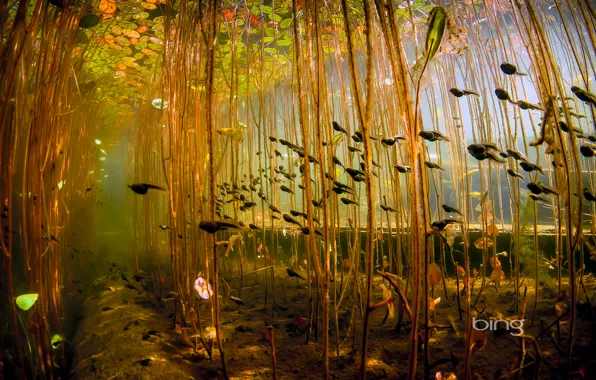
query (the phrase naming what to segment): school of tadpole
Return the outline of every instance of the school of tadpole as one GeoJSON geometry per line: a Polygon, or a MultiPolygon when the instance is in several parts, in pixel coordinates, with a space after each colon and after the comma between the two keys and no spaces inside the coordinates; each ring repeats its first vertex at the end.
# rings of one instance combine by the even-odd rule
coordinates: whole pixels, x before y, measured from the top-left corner
{"type": "Polygon", "coordinates": [[[0,379],[365,379],[596,379],[596,238],[596,86],[596,4],[588,0],[5,0],[0,1],[0,337],[0,379]]]}

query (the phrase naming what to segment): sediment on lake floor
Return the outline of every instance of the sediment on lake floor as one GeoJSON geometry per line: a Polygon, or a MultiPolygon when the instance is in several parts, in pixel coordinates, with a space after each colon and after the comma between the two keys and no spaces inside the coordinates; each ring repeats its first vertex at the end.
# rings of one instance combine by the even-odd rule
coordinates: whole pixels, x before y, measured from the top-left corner
{"type": "Polygon", "coordinates": [[[97,285],[98,292],[85,300],[82,306],[84,317],[72,341],[75,350],[70,378],[79,379],[122,379],[126,378],[143,379],[178,379],[199,378],[194,376],[189,363],[176,356],[176,340],[172,339],[164,306],[156,303],[142,288],[142,284],[131,281],[127,284],[122,281],[109,280],[97,285]]]}

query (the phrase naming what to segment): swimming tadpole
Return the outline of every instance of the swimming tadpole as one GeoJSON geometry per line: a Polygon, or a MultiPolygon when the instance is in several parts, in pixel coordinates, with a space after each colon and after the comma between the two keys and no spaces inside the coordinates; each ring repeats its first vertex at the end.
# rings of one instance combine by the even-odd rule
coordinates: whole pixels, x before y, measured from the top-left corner
{"type": "Polygon", "coordinates": [[[516,66],[510,63],[506,62],[505,62],[500,65],[500,67],[501,71],[507,75],[515,75],[524,76],[528,74],[520,72],[519,72],[516,66]]]}
{"type": "Polygon", "coordinates": [[[148,194],[147,193],[150,188],[151,189],[165,191],[165,189],[159,186],[143,183],[135,183],[137,184],[127,185],[131,190],[137,194],[142,195],[148,194]]]}
{"type": "Polygon", "coordinates": [[[436,131],[424,131],[424,130],[419,132],[419,136],[426,140],[430,142],[441,141],[449,142],[450,140],[444,135],[440,132],[436,131]]]}
{"type": "Polygon", "coordinates": [[[393,167],[400,173],[402,173],[402,174],[411,172],[411,170],[410,166],[402,165],[398,164],[393,167]]]}
{"type": "Polygon", "coordinates": [[[332,125],[333,129],[338,132],[343,133],[347,135],[348,133],[338,122],[334,121],[333,120],[332,125]]]}
{"type": "Polygon", "coordinates": [[[508,92],[505,90],[501,88],[497,88],[494,92],[497,97],[499,100],[508,101],[512,102],[512,101],[508,92]]]}
{"type": "Polygon", "coordinates": [[[209,233],[216,233],[217,231],[231,229],[236,229],[241,228],[240,224],[233,221],[226,220],[222,220],[212,221],[206,220],[208,221],[201,221],[199,224],[199,228],[209,233]]]}
{"type": "Polygon", "coordinates": [[[590,202],[596,202],[596,196],[590,192],[588,188],[586,186],[583,190],[583,194],[584,198],[590,202]]]}
{"type": "Polygon", "coordinates": [[[445,212],[450,213],[454,213],[463,216],[462,212],[460,211],[454,207],[450,206],[446,204],[443,204],[442,207],[443,208],[445,212]]]}
{"type": "Polygon", "coordinates": [[[424,164],[430,169],[437,169],[443,171],[445,170],[440,166],[441,165],[429,161],[425,161],[424,164]]]}
{"type": "Polygon", "coordinates": [[[241,299],[237,297],[233,296],[231,296],[230,299],[232,301],[238,305],[247,306],[247,304],[241,299]]]}
{"type": "Polygon", "coordinates": [[[358,201],[357,203],[356,201],[343,197],[339,199],[342,200],[340,201],[346,205],[358,205],[358,201]]]}
{"type": "Polygon", "coordinates": [[[448,91],[454,96],[459,98],[465,96],[472,95],[476,96],[480,96],[479,93],[474,90],[466,89],[452,88],[448,91]]]}
{"type": "Polygon", "coordinates": [[[507,173],[509,176],[519,178],[519,179],[524,180],[524,179],[523,175],[520,174],[512,169],[507,169],[507,173]]]}
{"type": "Polygon", "coordinates": [[[303,277],[294,270],[295,269],[290,268],[286,268],[286,271],[289,277],[299,278],[300,279],[305,280],[305,278],[303,277]]]}
{"type": "Polygon", "coordinates": [[[577,86],[573,86],[572,85],[571,90],[574,94],[578,98],[584,102],[589,103],[590,103],[595,106],[596,106],[596,95],[593,94],[577,86]]]}

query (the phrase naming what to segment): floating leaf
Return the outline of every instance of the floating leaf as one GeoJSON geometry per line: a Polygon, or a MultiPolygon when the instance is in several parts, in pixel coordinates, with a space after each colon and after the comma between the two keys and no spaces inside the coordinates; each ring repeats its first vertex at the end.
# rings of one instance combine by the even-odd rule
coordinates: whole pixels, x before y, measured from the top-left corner
{"type": "Polygon", "coordinates": [[[140,34],[135,30],[131,29],[125,29],[124,28],[123,33],[126,37],[133,38],[140,38],[140,34]]]}
{"type": "Polygon", "coordinates": [[[82,30],[78,32],[75,39],[75,42],[82,45],[88,43],[89,39],[85,31],[82,30]]]}
{"type": "Polygon", "coordinates": [[[141,5],[144,9],[150,10],[154,10],[157,9],[157,5],[146,2],[142,2],[141,5]]]}
{"type": "Polygon", "coordinates": [[[498,236],[500,231],[497,225],[493,223],[487,227],[487,234],[494,237],[498,236]]]}
{"type": "Polygon", "coordinates": [[[474,246],[479,249],[488,248],[493,246],[493,240],[487,237],[481,237],[474,242],[474,246]]]}
{"type": "Polygon", "coordinates": [[[283,20],[280,24],[280,28],[284,29],[289,27],[292,23],[293,19],[291,18],[290,18],[283,20]]]}
{"type": "Polygon", "coordinates": [[[265,32],[266,36],[270,37],[274,37],[275,35],[275,29],[273,28],[266,28],[265,32]]]}
{"type": "Polygon", "coordinates": [[[34,305],[37,300],[39,295],[35,293],[31,293],[33,294],[27,294],[21,295],[16,298],[16,303],[19,308],[23,310],[28,310],[34,305]]]}
{"type": "Polygon", "coordinates": [[[489,223],[493,220],[493,215],[489,213],[485,213],[487,214],[480,214],[477,219],[479,224],[483,224],[484,223],[484,219],[486,218],[486,222],[489,223]]]}
{"type": "Polygon", "coordinates": [[[112,14],[116,11],[117,7],[116,1],[114,0],[101,0],[99,3],[99,9],[102,13],[107,14],[112,14]]]}
{"type": "Polygon", "coordinates": [[[491,265],[491,267],[495,268],[496,267],[501,267],[501,263],[498,257],[490,257],[489,261],[491,265]]]}
{"type": "Polygon", "coordinates": [[[54,334],[51,340],[52,347],[56,349],[65,339],[61,336],[57,334],[54,334]]]}
{"type": "Polygon", "coordinates": [[[116,42],[121,46],[126,47],[130,45],[130,44],[129,40],[125,37],[124,36],[120,36],[116,38],[116,42]]]}
{"type": "Polygon", "coordinates": [[[493,207],[491,202],[486,202],[482,205],[481,209],[483,213],[488,213],[493,211],[493,207]]]}
{"type": "MultiPolygon", "coordinates": [[[[150,57],[155,57],[159,55],[154,51],[150,49],[146,48],[142,48],[141,51],[144,54],[150,57]]],[[[145,61],[148,62],[149,60],[145,61]]],[[[140,44],[139,45],[140,47],[140,44]]]]}
{"type": "Polygon", "coordinates": [[[432,59],[438,50],[444,33],[447,19],[447,14],[445,8],[438,6],[432,9],[429,16],[429,29],[427,33],[425,48],[425,55],[427,60],[432,59]]]}
{"type": "Polygon", "coordinates": [[[100,17],[94,14],[87,14],[80,19],[79,23],[79,27],[84,28],[86,29],[91,28],[99,24],[100,20],[100,17]]]}
{"type": "Polygon", "coordinates": [[[149,42],[150,40],[153,44],[158,45],[163,45],[163,41],[160,39],[156,37],[151,36],[150,38],[149,36],[149,42]]]}
{"type": "Polygon", "coordinates": [[[433,286],[439,284],[442,278],[442,271],[440,267],[435,263],[433,263],[429,265],[428,271],[429,283],[433,286]]]}
{"type": "Polygon", "coordinates": [[[505,277],[505,275],[501,267],[500,266],[496,266],[493,270],[490,277],[490,281],[496,283],[497,283],[504,279],[505,277]]]}

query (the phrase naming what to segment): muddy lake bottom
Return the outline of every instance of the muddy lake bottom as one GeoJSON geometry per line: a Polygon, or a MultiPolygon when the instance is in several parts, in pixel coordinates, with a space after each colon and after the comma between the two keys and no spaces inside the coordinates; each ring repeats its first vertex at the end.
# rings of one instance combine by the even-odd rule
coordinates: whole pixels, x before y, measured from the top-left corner
{"type": "MultiPolygon", "coordinates": [[[[73,341],[75,354],[71,377],[82,379],[224,379],[218,347],[214,344],[211,360],[197,338],[184,339],[180,325],[174,326],[170,317],[174,310],[173,301],[157,302],[152,292],[138,292],[125,287],[124,281],[112,279],[101,285],[102,291],[84,301],[84,317],[73,341]]],[[[270,283],[267,304],[265,306],[265,276],[248,275],[244,279],[242,299],[248,306],[237,305],[228,299],[230,295],[236,296],[240,280],[234,279],[230,284],[232,295],[227,289],[222,297],[220,318],[228,373],[231,379],[273,379],[271,351],[267,326],[273,326],[278,379],[319,379],[323,377],[323,326],[313,326],[309,342],[305,345],[309,320],[309,303],[305,281],[287,277],[284,266],[275,267],[277,306],[272,317],[273,296],[270,283]]],[[[534,306],[533,280],[526,279],[523,284],[528,284],[526,313],[523,327],[525,335],[537,337],[542,355],[539,378],[550,379],[569,378],[566,362],[567,335],[562,331],[559,344],[555,336],[556,325],[547,332],[542,332],[557,319],[555,308],[558,289],[555,282],[540,285],[534,323],[530,323],[534,306]]],[[[368,356],[368,379],[399,379],[407,377],[410,349],[410,320],[405,314],[403,319],[407,326],[396,331],[397,315],[384,321],[387,308],[383,306],[372,312],[369,327],[368,356]]],[[[439,370],[463,378],[465,339],[465,311],[459,321],[455,278],[446,281],[447,298],[442,284],[434,289],[434,297],[442,297],[436,306],[434,322],[440,326],[430,330],[430,363],[454,356],[458,362],[454,368],[451,361],[436,365],[431,371],[432,379],[439,370]]],[[[347,291],[338,313],[340,350],[337,358],[335,315],[330,305],[329,352],[330,379],[356,379],[359,375],[362,329],[360,310],[356,309],[356,324],[349,330],[353,302],[352,291],[347,291]]],[[[471,356],[471,378],[480,379],[508,378],[508,372],[519,367],[521,339],[503,330],[495,332],[486,331],[486,345],[471,356]]],[[[505,318],[514,316],[516,299],[513,282],[505,278],[498,290],[492,285],[485,287],[475,306],[476,317],[488,320],[499,313],[505,318]]],[[[575,334],[572,371],[578,370],[581,364],[593,359],[593,331],[589,314],[578,312],[575,334]]],[[[536,356],[530,342],[526,341],[525,369],[509,377],[534,378],[535,366],[531,364],[536,356]]],[[[373,280],[373,303],[383,301],[379,285],[391,286],[378,275],[373,280]]],[[[209,303],[202,301],[199,312],[203,328],[211,325],[209,303]]],[[[424,378],[424,350],[418,347],[417,378],[424,378]]],[[[588,296],[593,297],[596,287],[593,277],[586,276],[584,283],[588,296]]],[[[595,373],[594,362],[583,368],[588,378],[595,373]]],[[[472,302],[477,298],[479,281],[475,285],[472,302]]],[[[579,300],[585,299],[581,290],[579,300]]],[[[413,292],[407,292],[410,300],[413,292]]]]}

